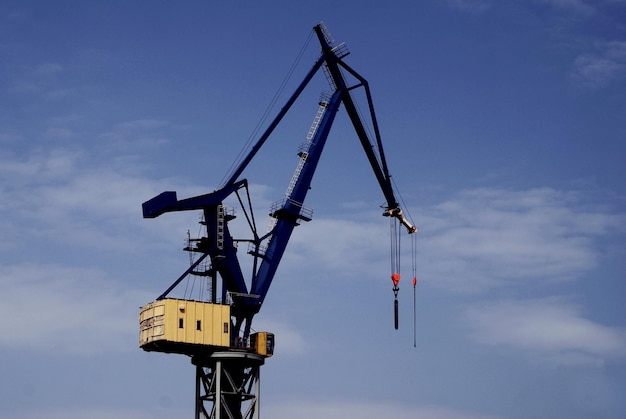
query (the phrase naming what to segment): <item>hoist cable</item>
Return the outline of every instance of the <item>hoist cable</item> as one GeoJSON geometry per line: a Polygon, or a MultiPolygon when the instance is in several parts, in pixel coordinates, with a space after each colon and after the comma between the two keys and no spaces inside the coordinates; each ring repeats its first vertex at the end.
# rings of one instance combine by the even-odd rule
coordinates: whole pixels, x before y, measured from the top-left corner
{"type": "Polygon", "coordinates": [[[396,260],[396,270],[399,275],[400,273],[401,265],[400,261],[401,257],[401,237],[402,237],[400,224],[396,218],[394,216],[394,221],[396,233],[397,240],[396,249],[396,256],[395,254],[396,260]]]}
{"type": "Polygon", "coordinates": [[[393,185],[393,188],[399,200],[405,216],[411,223],[411,224],[415,225],[414,221],[402,196],[393,177],[391,177],[391,181],[393,185]]]}
{"type": "Polygon", "coordinates": [[[397,273],[395,271],[396,267],[395,264],[395,248],[396,244],[395,235],[395,228],[394,223],[395,219],[394,218],[390,218],[390,268],[391,274],[397,273]]]}
{"type": "Polygon", "coordinates": [[[411,237],[411,265],[412,277],[416,279],[417,273],[417,236],[418,235],[414,234],[411,237]]]}
{"type": "Polygon", "coordinates": [[[225,186],[224,182],[231,177],[236,169],[243,160],[247,152],[250,148],[254,139],[257,135],[268,118],[270,113],[275,106],[278,100],[285,88],[287,84],[301,60],[313,37],[313,33],[311,31],[296,57],[292,65],[260,119],[235,159],[220,182],[220,186],[225,186]]]}
{"type": "Polygon", "coordinates": [[[391,262],[391,273],[400,275],[401,266],[400,262],[401,254],[401,227],[398,219],[394,217],[390,217],[390,230],[391,242],[390,246],[391,262]]]}
{"type": "Polygon", "coordinates": [[[416,347],[416,321],[417,323],[416,314],[416,295],[417,273],[417,235],[413,234],[411,238],[411,247],[412,269],[412,274],[413,296],[413,327],[414,347],[416,347]]]}
{"type": "Polygon", "coordinates": [[[414,347],[416,347],[416,285],[414,280],[413,289],[413,329],[414,347]]]}

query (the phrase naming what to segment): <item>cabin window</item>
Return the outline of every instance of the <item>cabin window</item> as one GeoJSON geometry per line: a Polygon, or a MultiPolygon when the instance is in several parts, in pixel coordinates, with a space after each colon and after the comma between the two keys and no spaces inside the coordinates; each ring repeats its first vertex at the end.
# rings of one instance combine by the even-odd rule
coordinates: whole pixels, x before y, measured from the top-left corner
{"type": "Polygon", "coordinates": [[[201,331],[202,330],[201,327],[201,320],[197,320],[196,325],[196,329],[197,331],[201,331]]]}
{"type": "Polygon", "coordinates": [[[182,329],[184,324],[184,320],[183,318],[179,318],[178,326],[181,330],[182,329]]]}

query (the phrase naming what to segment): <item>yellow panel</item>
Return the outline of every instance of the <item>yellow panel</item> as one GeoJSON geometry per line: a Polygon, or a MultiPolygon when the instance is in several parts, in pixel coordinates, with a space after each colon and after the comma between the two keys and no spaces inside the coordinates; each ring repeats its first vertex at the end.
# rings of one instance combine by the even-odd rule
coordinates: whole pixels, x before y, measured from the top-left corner
{"type": "Polygon", "coordinates": [[[140,346],[148,350],[162,350],[168,352],[186,352],[175,346],[178,342],[181,346],[193,345],[230,347],[230,306],[196,301],[176,299],[164,299],[147,304],[141,308],[139,317],[140,325],[140,346]]]}
{"type": "Polygon", "coordinates": [[[267,357],[272,357],[274,350],[274,344],[275,342],[273,333],[265,332],[258,332],[250,335],[250,339],[251,345],[254,351],[258,354],[267,357]]]}

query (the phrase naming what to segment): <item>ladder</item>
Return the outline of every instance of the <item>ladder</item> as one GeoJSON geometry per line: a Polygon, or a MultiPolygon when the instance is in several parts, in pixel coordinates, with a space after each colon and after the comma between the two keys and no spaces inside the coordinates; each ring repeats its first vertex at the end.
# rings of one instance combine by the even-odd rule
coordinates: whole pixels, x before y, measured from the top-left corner
{"type": "MultiPolygon", "coordinates": [[[[276,210],[284,205],[284,203],[291,200],[291,195],[299,178],[312,146],[313,146],[313,140],[329,102],[330,96],[326,93],[322,93],[319,103],[319,107],[305,139],[300,145],[298,151],[299,161],[285,193],[285,198],[273,203],[270,214],[274,214],[276,210]]],[[[269,243],[266,243],[256,246],[250,243],[248,251],[261,254],[265,254],[269,243]]],[[[277,222],[276,216],[270,216],[266,232],[267,235],[273,230],[277,222]]],[[[306,209],[307,214],[313,211],[306,209]]]]}
{"type": "Polygon", "coordinates": [[[300,174],[308,156],[310,150],[313,145],[313,139],[328,105],[328,100],[327,95],[323,94],[321,98],[320,97],[319,107],[304,142],[300,144],[298,155],[300,159],[289,184],[284,197],[290,198],[294,188],[300,176],[300,174]]]}

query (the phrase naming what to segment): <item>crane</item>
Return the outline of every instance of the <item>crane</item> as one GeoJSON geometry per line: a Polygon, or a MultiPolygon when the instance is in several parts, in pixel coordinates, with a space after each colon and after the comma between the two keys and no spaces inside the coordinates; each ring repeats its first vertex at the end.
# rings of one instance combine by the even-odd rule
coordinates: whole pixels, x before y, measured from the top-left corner
{"type": "MultiPolygon", "coordinates": [[[[253,332],[252,320],[262,307],[295,226],[312,219],[312,212],[304,203],[333,122],[341,105],[345,108],[385,199],[383,215],[392,219],[411,235],[418,230],[405,215],[396,198],[383,149],[368,82],[343,60],[349,54],[344,44],[335,45],[325,25],[321,23],[313,28],[321,47],[321,54],[293,93],[250,150],[216,191],[202,195],[179,200],[175,191],[166,191],[143,203],[143,218],[154,218],[168,212],[185,211],[201,211],[205,233],[201,238],[188,240],[187,250],[199,256],[155,301],[140,308],[140,346],[143,350],[189,355],[196,368],[196,418],[222,418],[251,419],[260,416],[259,387],[259,368],[274,351],[274,335],[270,332],[253,332]],[[298,152],[299,160],[284,197],[273,204],[270,211],[271,223],[265,233],[258,228],[250,197],[248,180],[241,175],[320,69],[324,72],[333,91],[320,97],[318,109],[307,135],[298,152]],[[169,298],[168,294],[188,275],[206,276],[211,291],[207,301],[169,298]],[[251,237],[235,240],[229,226],[237,217],[223,202],[234,197],[241,207],[251,237]],[[357,88],[364,89],[374,134],[374,141],[370,137],[351,94],[357,88]],[[248,242],[247,254],[252,257],[250,274],[246,277],[237,253],[241,242],[248,242]],[[349,85],[346,75],[356,82],[349,85]]],[[[393,273],[395,301],[395,324],[397,329],[397,295],[399,274],[393,273]]]]}

